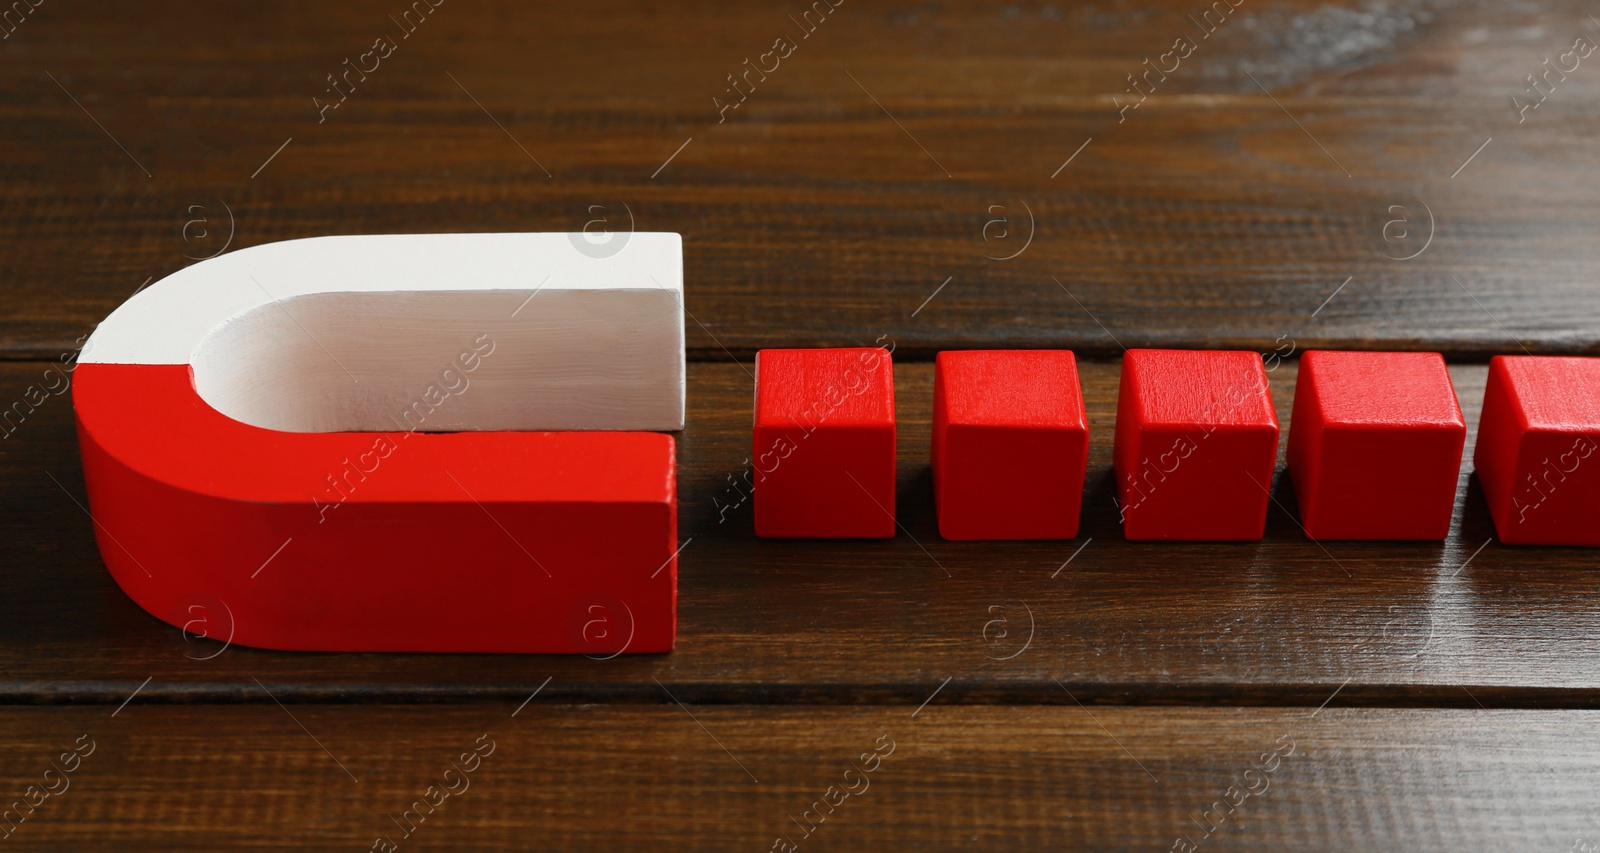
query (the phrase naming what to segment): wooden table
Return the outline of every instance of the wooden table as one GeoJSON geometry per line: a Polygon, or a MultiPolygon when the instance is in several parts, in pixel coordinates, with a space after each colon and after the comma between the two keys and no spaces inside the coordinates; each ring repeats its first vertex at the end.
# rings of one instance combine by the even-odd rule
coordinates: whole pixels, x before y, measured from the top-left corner
{"type": "Polygon", "coordinates": [[[1490,354],[1600,352],[1597,136],[1600,58],[1571,53],[1575,39],[1600,40],[1599,9],[1569,0],[1320,0],[1203,2],[719,4],[356,3],[15,5],[0,26],[0,402],[9,413],[1,443],[0,806],[53,787],[5,842],[66,849],[368,848],[385,838],[401,849],[1167,849],[1600,850],[1600,560],[1592,549],[1502,547],[1467,471],[1445,543],[1313,543],[1303,538],[1281,464],[1265,540],[1246,544],[1133,544],[1121,539],[1111,501],[1110,441],[1122,347],[1235,347],[1264,353],[1285,427],[1299,353],[1313,347],[1444,351],[1473,430],[1490,354]],[[682,232],[690,335],[690,416],[680,442],[681,625],[677,652],[600,661],[574,657],[285,654],[222,645],[215,615],[186,635],[142,612],[117,589],[95,553],[67,394],[46,372],[113,308],[146,283],[225,249],[329,233],[584,229],[682,232]],[[1081,355],[1094,440],[1082,537],[1066,542],[956,543],[936,535],[927,462],[933,353],[975,347],[1070,347],[1081,355]],[[740,482],[748,459],[752,354],[763,346],[894,345],[903,533],[891,542],[758,541],[740,482]]]}

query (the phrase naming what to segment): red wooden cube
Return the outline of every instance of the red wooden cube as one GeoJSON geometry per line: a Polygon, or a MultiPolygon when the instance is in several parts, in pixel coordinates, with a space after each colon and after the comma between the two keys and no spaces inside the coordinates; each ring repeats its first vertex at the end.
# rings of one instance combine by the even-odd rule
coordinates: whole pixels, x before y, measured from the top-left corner
{"type": "Polygon", "coordinates": [[[1499,537],[1504,543],[1600,546],[1600,458],[1593,455],[1600,442],[1600,359],[1573,357],[1497,356],[1491,361],[1474,456],[1475,467],[1488,501],[1499,537]]]}
{"type": "Polygon", "coordinates": [[[896,435],[891,356],[884,348],[762,350],[757,353],[753,461],[755,530],[761,537],[825,538],[892,538],[894,534],[896,435]]]}
{"type": "Polygon", "coordinates": [[[1308,351],[1301,359],[1288,444],[1288,462],[1306,535],[1312,539],[1387,539],[1440,540],[1448,535],[1467,429],[1442,355],[1435,353],[1405,353],[1308,351]]]}
{"type": "Polygon", "coordinates": [[[1126,352],[1122,367],[1114,447],[1114,461],[1125,536],[1131,540],[1257,540],[1263,536],[1279,431],[1261,355],[1249,351],[1186,351],[1133,349],[1126,352]]]}
{"type": "Polygon", "coordinates": [[[1014,351],[955,351],[938,353],[935,369],[932,462],[936,506],[941,536],[951,540],[1072,538],[1077,535],[1088,452],[1088,426],[1074,355],[1069,351],[1014,351]]]}

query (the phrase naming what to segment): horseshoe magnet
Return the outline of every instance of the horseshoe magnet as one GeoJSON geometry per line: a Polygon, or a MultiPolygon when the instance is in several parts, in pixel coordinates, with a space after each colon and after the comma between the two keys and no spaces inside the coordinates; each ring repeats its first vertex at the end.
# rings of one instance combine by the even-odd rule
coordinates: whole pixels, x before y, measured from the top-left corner
{"type": "Polygon", "coordinates": [[[568,653],[664,652],[674,644],[676,607],[676,503],[673,435],[683,425],[685,397],[681,238],[672,233],[631,233],[598,247],[584,234],[519,233],[340,236],[286,241],[235,251],[188,267],[135,294],[94,330],[75,369],[73,396],[89,501],[100,553],[117,583],[141,607],[179,628],[194,624],[199,607],[214,639],[288,650],[568,653]]]}

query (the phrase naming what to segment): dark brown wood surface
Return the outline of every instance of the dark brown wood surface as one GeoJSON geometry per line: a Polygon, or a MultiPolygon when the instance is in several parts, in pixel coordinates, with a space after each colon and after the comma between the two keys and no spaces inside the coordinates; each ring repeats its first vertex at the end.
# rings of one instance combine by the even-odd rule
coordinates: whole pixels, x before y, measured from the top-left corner
{"type": "Polygon", "coordinates": [[[1600,749],[1595,712],[1341,709],[1162,709],[962,706],[810,708],[569,705],[540,697],[512,716],[518,702],[437,707],[274,706],[173,708],[132,703],[121,709],[0,710],[0,747],[8,758],[0,782],[9,793],[48,783],[57,788],[5,841],[25,848],[47,839],[74,850],[214,850],[222,847],[367,849],[382,836],[407,849],[547,850],[566,849],[767,850],[785,836],[800,849],[1170,850],[1182,838],[1205,850],[1397,849],[1421,851],[1584,849],[1600,837],[1594,806],[1600,749]],[[71,772],[46,775],[61,750],[94,748],[71,772]],[[476,746],[486,753],[476,765],[459,757],[476,746]],[[458,792],[424,800],[430,785],[458,792]]]}
{"type": "Polygon", "coordinates": [[[1557,63],[1578,36],[1600,32],[1578,0],[1513,5],[1490,0],[1247,0],[1207,39],[1192,21],[1204,3],[842,3],[808,39],[789,21],[805,4],[583,4],[443,4],[406,39],[392,20],[405,3],[154,4],[41,5],[0,46],[0,230],[11,249],[0,256],[9,308],[0,319],[0,351],[53,358],[144,282],[223,249],[326,233],[480,230],[576,230],[595,218],[684,233],[691,346],[702,355],[772,346],[866,342],[886,333],[922,355],[949,345],[1068,346],[1107,355],[1120,343],[1264,348],[1284,334],[1310,345],[1441,349],[1473,358],[1519,348],[1588,352],[1600,348],[1593,224],[1600,215],[1600,171],[1593,143],[1600,92],[1590,58],[1526,113],[1511,107],[1546,57],[1557,63]],[[787,35],[799,44],[737,109],[718,112],[731,74],[787,35]],[[318,112],[333,73],[386,35],[399,45],[337,108],[318,112]],[[1129,80],[1187,36],[1193,52],[1132,111],[1129,80]]]}
{"type": "Polygon", "coordinates": [[[664,229],[685,235],[691,408],[680,450],[680,638],[673,654],[598,661],[569,657],[281,654],[188,636],[142,612],[115,587],[92,543],[68,395],[50,397],[0,443],[0,807],[59,776],[49,761],[85,733],[99,748],[5,842],[57,849],[363,848],[390,831],[403,849],[767,849],[784,833],[805,849],[1174,849],[1406,849],[1600,849],[1594,708],[1600,703],[1600,557],[1592,550],[1498,544],[1468,463],[1445,543],[1310,543],[1296,526],[1293,492],[1280,470],[1264,541],[1242,545],[1123,542],[1110,499],[1110,437],[1123,346],[1228,347],[1263,352],[1286,430],[1298,353],[1315,347],[1444,351],[1473,429],[1489,356],[1502,352],[1600,353],[1597,133],[1600,56],[1563,60],[1579,37],[1600,42],[1600,12],[1574,0],[1244,0],[1205,38],[1201,2],[841,3],[809,38],[795,24],[806,4],[442,3],[402,38],[404,3],[60,4],[0,13],[0,405],[8,409],[112,309],[145,283],[220,251],[322,233],[664,229]],[[1082,537],[1067,542],[953,543],[937,537],[927,464],[933,352],[970,346],[1073,348],[1080,352],[1094,438],[1082,537]],[[892,344],[900,419],[899,537],[882,543],[756,540],[742,476],[749,456],[750,354],[766,346],[892,344]],[[484,733],[499,744],[471,785],[403,840],[392,821],[484,733]],[[898,751],[808,839],[793,821],[885,733],[898,751]],[[1209,836],[1195,821],[1283,735],[1298,751],[1209,836]],[[783,36],[796,47],[734,110],[727,77],[783,36]],[[335,109],[327,77],[386,35],[397,46],[335,109]],[[1130,80],[1186,36],[1194,46],[1134,109],[1130,80]]]}

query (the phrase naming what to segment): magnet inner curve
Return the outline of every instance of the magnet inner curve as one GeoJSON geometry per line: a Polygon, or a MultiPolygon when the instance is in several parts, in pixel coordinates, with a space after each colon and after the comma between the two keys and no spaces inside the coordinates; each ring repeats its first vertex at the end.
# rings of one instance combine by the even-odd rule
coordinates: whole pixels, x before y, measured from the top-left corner
{"type": "Polygon", "coordinates": [[[149,286],[112,313],[87,341],[74,374],[74,400],[92,515],[102,556],[121,587],[149,612],[196,634],[247,645],[311,650],[559,652],[603,655],[670,650],[676,631],[676,507],[673,436],[658,432],[682,429],[685,405],[681,237],[668,233],[613,234],[604,244],[580,233],[337,236],[272,243],[202,261],[149,286]]]}

